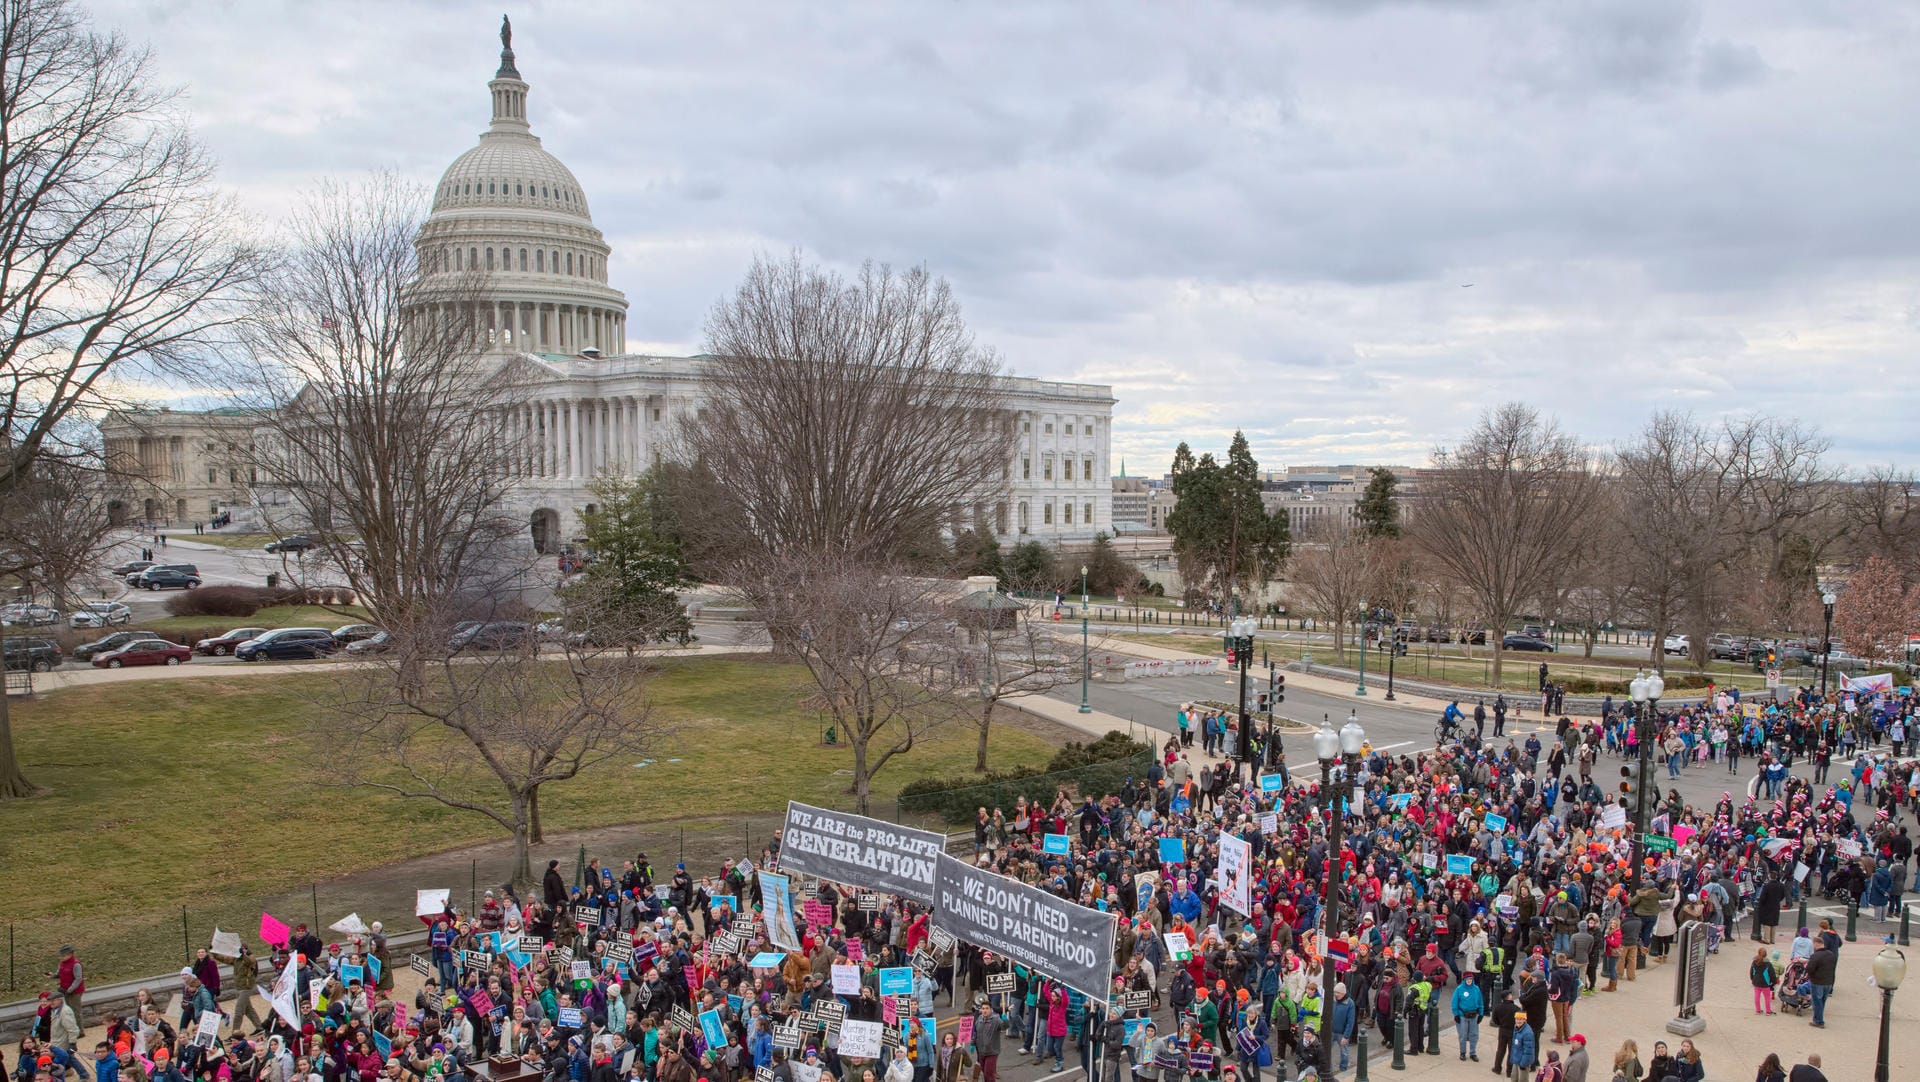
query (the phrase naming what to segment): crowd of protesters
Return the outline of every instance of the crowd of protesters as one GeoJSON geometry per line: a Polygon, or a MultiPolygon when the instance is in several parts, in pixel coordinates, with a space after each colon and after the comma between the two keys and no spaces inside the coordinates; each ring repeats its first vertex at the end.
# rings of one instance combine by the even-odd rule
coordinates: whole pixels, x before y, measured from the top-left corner
{"type": "MultiPolygon", "coordinates": [[[[223,968],[207,951],[182,971],[178,1008],[149,999],[89,1019],[99,1036],[83,1042],[84,972],[69,951],[9,1072],[16,1082],[465,1082],[741,1082],[997,1082],[1001,1061],[1019,1055],[1106,1082],[1253,1082],[1349,1072],[1363,1036],[1551,1082],[1582,1082],[1598,1071],[1619,1082],[1697,1082],[1707,1071],[1691,1041],[1588,1050],[1580,1003],[1671,963],[1679,929],[1699,921],[1714,953],[1744,932],[1758,941],[1749,968],[1755,1011],[1797,1010],[1822,1028],[1842,940],[1828,921],[1777,932],[1801,892],[1852,893],[1882,918],[1902,905],[1912,848],[1902,816],[1915,803],[1913,766],[1894,755],[1915,736],[1911,698],[1817,694],[1757,707],[1726,694],[1637,726],[1623,709],[1542,733],[1486,739],[1484,709],[1431,750],[1403,756],[1368,750],[1355,763],[1343,807],[1311,776],[1290,777],[1276,741],[1262,764],[1199,761],[1177,734],[1121,789],[978,810],[972,856],[983,866],[1118,917],[1112,995],[1103,1003],[939,932],[922,906],[850,885],[806,881],[793,905],[799,943],[773,944],[753,859],[696,878],[683,864],[658,875],[644,854],[570,877],[551,865],[535,892],[490,891],[474,912],[430,913],[426,947],[402,958],[379,924],[329,940],[303,924],[259,959],[243,948],[223,968]],[[1708,807],[1654,792],[1651,831],[1675,844],[1638,862],[1619,794],[1601,788],[1595,762],[1632,753],[1652,739],[1673,771],[1711,768],[1737,754],[1755,764],[1754,795],[1730,789],[1708,807]],[[1226,832],[1252,847],[1250,912],[1223,905],[1215,875],[1226,832]],[[842,1054],[844,1020],[882,1022],[888,1037],[879,1056],[842,1054]],[[911,967],[912,993],[879,995],[878,970],[911,967]],[[859,991],[834,991],[835,966],[859,968],[859,991]],[[1813,782],[1783,769],[1804,758],[1819,765],[1813,782]],[[1339,915],[1330,933],[1324,919],[1330,877],[1339,915]],[[1065,834],[1068,853],[1047,853],[1044,836],[1065,834]],[[1341,816],[1342,842],[1330,846],[1329,814],[1341,816]],[[931,1023],[942,1000],[961,1022],[931,1023]]],[[[1822,1082],[1817,1056],[1788,1068],[1771,1055],[1755,1067],[1761,1082],[1822,1082]]],[[[758,854],[758,868],[779,867],[778,839],[758,854]]]]}

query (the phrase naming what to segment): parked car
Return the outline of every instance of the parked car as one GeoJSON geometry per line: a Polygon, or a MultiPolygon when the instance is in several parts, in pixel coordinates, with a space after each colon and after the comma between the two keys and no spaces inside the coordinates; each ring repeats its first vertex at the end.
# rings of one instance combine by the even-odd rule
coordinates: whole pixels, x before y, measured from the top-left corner
{"type": "Polygon", "coordinates": [[[1395,638],[1399,641],[1408,642],[1416,642],[1421,640],[1422,634],[1421,626],[1417,622],[1411,621],[1401,621],[1395,626],[1394,631],[1395,638]]]}
{"type": "Polygon", "coordinates": [[[348,655],[356,657],[385,652],[393,646],[393,639],[389,632],[381,630],[375,635],[352,642],[345,647],[345,651],[348,655]]]}
{"type": "Polygon", "coordinates": [[[322,628],[284,628],[268,631],[235,647],[234,656],[241,661],[316,659],[328,656],[338,648],[330,630],[322,628]]]}
{"type": "Polygon", "coordinates": [[[347,625],[334,629],[332,634],[337,644],[344,646],[373,637],[383,632],[377,625],[361,623],[347,625]]]}
{"type": "Polygon", "coordinates": [[[125,630],[109,634],[99,639],[78,646],[75,650],[75,659],[84,662],[89,661],[97,655],[115,650],[131,642],[149,638],[157,638],[156,633],[144,630],[125,630]]]}
{"type": "Polygon", "coordinates": [[[155,561],[140,559],[125,562],[109,569],[109,573],[118,578],[124,579],[128,576],[136,574],[154,565],[155,561]]]}
{"type": "Polygon", "coordinates": [[[315,547],[315,542],[309,537],[305,535],[294,535],[280,538],[265,545],[264,550],[269,553],[301,553],[315,547]]]}
{"type": "Polygon", "coordinates": [[[1663,653],[1670,655],[1687,656],[1690,652],[1690,643],[1689,636],[1683,634],[1667,635],[1663,641],[1663,653]]]}
{"type": "MultiPolygon", "coordinates": [[[[1867,660],[1836,646],[1824,657],[1824,663],[1830,670],[1846,672],[1864,671],[1868,666],[1867,660]]],[[[1823,659],[1815,657],[1814,664],[1819,665],[1823,659]]]]}
{"type": "Polygon", "coordinates": [[[1483,629],[1463,630],[1459,632],[1456,641],[1467,644],[1476,645],[1485,645],[1487,641],[1487,630],[1483,629]]]}
{"type": "Polygon", "coordinates": [[[188,647],[157,638],[136,639],[115,649],[94,656],[91,662],[94,667],[118,669],[126,666],[162,664],[176,666],[191,659],[193,652],[188,647]]]}
{"type": "Polygon", "coordinates": [[[0,624],[25,627],[50,626],[58,623],[62,615],[60,611],[49,606],[32,603],[9,604],[0,609],[0,624]]]}
{"type": "Polygon", "coordinates": [[[1525,636],[1544,640],[1548,638],[1547,633],[1547,629],[1541,625],[1524,625],[1519,634],[1525,636]]]}
{"type": "Polygon", "coordinates": [[[150,591],[175,588],[184,589],[192,589],[198,587],[202,581],[198,575],[172,569],[151,569],[141,575],[140,587],[150,591]]]}
{"type": "Polygon", "coordinates": [[[529,623],[514,621],[500,621],[481,624],[456,634],[450,639],[449,648],[456,653],[463,650],[504,650],[528,648],[537,645],[539,638],[536,628],[529,623]]]}
{"type": "Polygon", "coordinates": [[[1438,643],[1451,643],[1453,639],[1452,629],[1440,624],[1427,624],[1424,630],[1424,641],[1438,643]]]}
{"type": "Polygon", "coordinates": [[[1709,655],[1710,659],[1741,661],[1747,660],[1749,652],[1749,640],[1743,637],[1716,635],[1709,642],[1709,655]]]}
{"type": "Polygon", "coordinates": [[[130,623],[131,611],[125,604],[109,601],[86,602],[82,608],[71,613],[69,617],[70,626],[77,628],[100,628],[118,624],[130,623]]]}
{"type": "Polygon", "coordinates": [[[1524,634],[1510,634],[1503,637],[1503,649],[1509,651],[1538,652],[1556,652],[1556,647],[1543,637],[1524,634]]]}
{"type": "Polygon", "coordinates": [[[234,652],[241,644],[265,634],[270,629],[255,627],[231,629],[221,635],[199,640],[192,647],[193,653],[214,656],[226,656],[234,652]]]}
{"type": "Polygon", "coordinates": [[[48,672],[64,660],[62,652],[57,642],[45,638],[24,636],[6,637],[0,645],[3,649],[5,669],[16,671],[48,672]]]}

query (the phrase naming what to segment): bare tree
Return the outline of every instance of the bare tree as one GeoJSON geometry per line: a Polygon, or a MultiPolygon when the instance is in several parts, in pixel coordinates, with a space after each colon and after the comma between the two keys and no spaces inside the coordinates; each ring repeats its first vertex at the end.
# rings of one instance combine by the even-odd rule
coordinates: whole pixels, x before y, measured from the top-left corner
{"type": "Polygon", "coordinates": [[[397,644],[375,664],[347,671],[315,723],[316,750],[325,759],[326,774],[340,783],[430,801],[482,816],[511,834],[513,845],[511,879],[518,888],[534,884],[528,846],[544,841],[539,799],[546,785],[570,780],[606,761],[649,751],[664,735],[644,697],[649,661],[618,648],[595,647],[595,635],[573,635],[544,653],[530,640],[493,652],[463,652],[449,657],[443,643],[397,644]],[[435,655],[436,659],[419,672],[415,660],[435,655]]]}
{"type": "Polygon", "coordinates": [[[1434,452],[1435,470],[1421,482],[1421,508],[1412,525],[1423,551],[1472,593],[1490,622],[1489,639],[1493,649],[1492,681],[1499,686],[1504,652],[1499,641],[1524,604],[1550,591],[1556,568],[1575,551],[1588,524],[1600,484],[1579,441],[1525,404],[1511,403],[1489,410],[1459,446],[1434,452]]]}
{"type": "Polygon", "coordinates": [[[1837,486],[1837,519],[1845,534],[1848,551],[1859,561],[1878,554],[1906,567],[1920,566],[1920,483],[1911,472],[1891,466],[1873,467],[1849,484],[1837,486]]]}
{"type": "Polygon", "coordinates": [[[1850,575],[1834,606],[1834,631],[1855,655],[1872,662],[1904,663],[1910,636],[1920,632],[1920,586],[1913,585],[1893,562],[1877,554],[1869,558],[1850,575]]]}
{"type": "MultiPolygon", "coordinates": [[[[20,486],[46,458],[97,460],[85,417],[110,403],[113,378],[133,370],[156,377],[205,363],[204,349],[235,316],[226,300],[256,269],[255,253],[229,230],[232,206],[212,187],[212,168],[173,111],[174,94],[153,86],[147,54],[117,37],[94,32],[80,10],[65,0],[0,0],[0,231],[5,267],[0,283],[0,495],[20,486]]],[[[4,697],[0,697],[0,801],[38,793],[18,764],[4,697]]]]}
{"type": "Polygon", "coordinates": [[[246,392],[259,422],[249,456],[257,476],[285,494],[282,530],[311,530],[328,569],[341,575],[373,617],[401,642],[431,645],[444,639],[444,629],[432,625],[469,614],[453,601],[464,598],[482,607],[512,584],[524,569],[520,523],[503,504],[522,452],[507,411],[526,379],[514,360],[489,352],[468,320],[447,316],[483,294],[485,281],[477,272],[440,272],[422,279],[414,245],[427,203],[421,190],[384,174],[357,185],[324,184],[294,217],[287,254],[260,283],[245,331],[256,363],[246,392]]]}
{"type": "Polygon", "coordinates": [[[1666,412],[1654,416],[1636,440],[1615,454],[1622,509],[1616,520],[1634,552],[1636,593],[1651,629],[1650,664],[1664,669],[1663,639],[1678,625],[1689,629],[1695,665],[1705,665],[1707,637],[1732,608],[1736,571],[1758,552],[1761,564],[1780,574],[1801,528],[1819,513],[1828,478],[1821,463],[1826,440],[1794,424],[1761,418],[1732,419],[1711,430],[1686,413],[1666,412]]]}
{"type": "MultiPolygon", "coordinates": [[[[1077,638],[1068,641],[1053,628],[1031,619],[1025,607],[1000,609],[984,607],[975,599],[964,599],[950,611],[965,632],[959,635],[934,637],[922,650],[948,669],[951,689],[957,695],[977,695],[978,710],[972,718],[978,733],[975,771],[987,771],[989,738],[997,707],[1005,700],[1042,693],[1082,680],[1083,667],[1090,662],[1077,638]],[[995,626],[1002,616],[1013,621],[1010,627],[995,626]]],[[[1088,643],[1087,655],[1103,645],[1103,640],[1088,643]]],[[[1015,604],[995,593],[993,599],[1015,604]]]]}
{"type": "Polygon", "coordinates": [[[850,556],[820,556],[807,560],[791,559],[774,570],[764,596],[772,607],[764,612],[770,625],[794,629],[794,647],[816,686],[810,701],[825,712],[853,754],[851,791],[861,813],[871,804],[872,778],[896,757],[907,754],[931,729],[954,719],[958,706],[952,692],[951,640],[958,630],[950,626],[951,584],[903,575],[850,556]]]}
{"type": "Polygon", "coordinates": [[[975,344],[947,284],[919,267],[902,273],[868,264],[853,281],[802,263],[797,255],[780,262],[757,260],[734,296],[715,306],[706,325],[707,350],[725,361],[714,365],[703,416],[681,434],[690,456],[718,477],[720,506],[708,507],[704,520],[750,563],[791,554],[845,556],[884,564],[898,559],[907,545],[947,528],[1005,490],[1015,434],[998,385],[995,359],[975,344]]]}
{"type": "Polygon", "coordinates": [[[84,582],[97,571],[101,557],[111,545],[114,526],[109,505],[120,490],[115,476],[73,459],[49,457],[0,495],[0,574],[26,577],[48,592],[55,607],[66,611],[77,607],[84,582]]]}
{"type": "Polygon", "coordinates": [[[1333,620],[1334,652],[1344,659],[1346,621],[1352,616],[1373,580],[1375,548],[1365,535],[1335,524],[1321,522],[1309,526],[1295,545],[1288,564],[1288,579],[1322,617],[1333,620]]]}

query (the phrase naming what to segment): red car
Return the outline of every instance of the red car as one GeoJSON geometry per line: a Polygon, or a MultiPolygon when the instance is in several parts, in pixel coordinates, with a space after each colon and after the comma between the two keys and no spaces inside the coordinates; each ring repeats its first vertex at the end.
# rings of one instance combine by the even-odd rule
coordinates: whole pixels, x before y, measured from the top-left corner
{"type": "Polygon", "coordinates": [[[136,640],[117,649],[97,655],[92,660],[93,666],[116,669],[127,666],[164,664],[174,666],[190,660],[193,655],[188,647],[156,638],[136,640]]]}
{"type": "Polygon", "coordinates": [[[226,656],[232,653],[239,644],[266,633],[267,628],[237,628],[229,631],[219,636],[200,640],[193,647],[193,653],[217,656],[226,656]]]}

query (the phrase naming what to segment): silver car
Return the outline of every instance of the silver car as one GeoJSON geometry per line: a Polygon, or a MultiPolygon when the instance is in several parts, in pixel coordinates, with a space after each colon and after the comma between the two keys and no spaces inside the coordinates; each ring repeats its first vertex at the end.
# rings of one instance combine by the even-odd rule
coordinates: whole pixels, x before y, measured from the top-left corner
{"type": "Polygon", "coordinates": [[[70,614],[69,623],[73,628],[100,628],[131,623],[131,610],[123,603],[107,601],[92,601],[70,614]]]}

